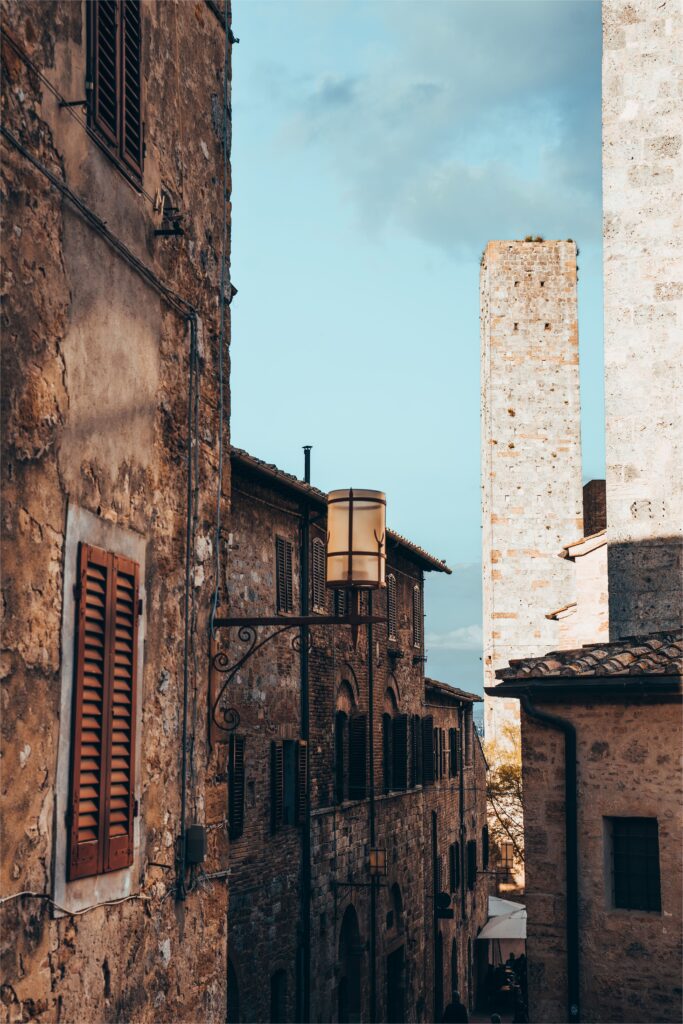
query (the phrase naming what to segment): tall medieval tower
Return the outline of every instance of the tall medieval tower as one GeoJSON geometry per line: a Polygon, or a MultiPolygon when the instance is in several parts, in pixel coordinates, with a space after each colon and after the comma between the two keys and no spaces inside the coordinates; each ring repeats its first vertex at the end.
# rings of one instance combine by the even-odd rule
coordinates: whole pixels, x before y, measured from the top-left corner
{"type": "MultiPolygon", "coordinates": [[[[495,241],[488,243],[482,258],[480,282],[482,357],[481,367],[484,686],[495,685],[495,671],[516,658],[542,655],[558,643],[557,623],[546,618],[545,614],[575,600],[572,564],[557,557],[560,546],[582,535],[582,508],[576,246],[572,241],[495,241]]],[[[485,698],[486,737],[490,740],[502,740],[501,726],[519,721],[518,701],[485,698]]]]}

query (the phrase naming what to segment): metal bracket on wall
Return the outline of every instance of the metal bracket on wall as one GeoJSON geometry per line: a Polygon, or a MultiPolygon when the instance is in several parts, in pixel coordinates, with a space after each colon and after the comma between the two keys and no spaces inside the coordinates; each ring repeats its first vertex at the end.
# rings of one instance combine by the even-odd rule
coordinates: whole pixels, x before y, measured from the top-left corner
{"type": "MultiPolygon", "coordinates": [[[[227,742],[230,734],[239,727],[240,715],[237,709],[228,705],[225,699],[230,684],[247,661],[271,641],[289,630],[324,626],[347,625],[356,631],[359,626],[386,622],[385,616],[351,614],[344,616],[329,616],[325,615],[218,618],[213,621],[213,631],[210,637],[210,743],[227,742]],[[234,631],[234,638],[243,650],[233,661],[225,651],[218,649],[217,634],[219,630],[234,631]],[[267,627],[276,627],[260,639],[257,630],[267,627]],[[222,681],[217,678],[217,673],[225,677],[222,681]]],[[[301,650],[301,632],[291,638],[292,647],[296,652],[301,650]]]]}

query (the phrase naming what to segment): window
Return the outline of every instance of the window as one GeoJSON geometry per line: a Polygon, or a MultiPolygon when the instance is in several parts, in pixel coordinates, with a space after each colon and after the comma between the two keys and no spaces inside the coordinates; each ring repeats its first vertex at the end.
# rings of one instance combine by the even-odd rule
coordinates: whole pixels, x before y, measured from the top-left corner
{"type": "Polygon", "coordinates": [[[413,646],[421,649],[423,641],[423,609],[422,590],[419,585],[415,585],[413,589],[413,646]]]}
{"type": "Polygon", "coordinates": [[[293,556],[293,550],[292,543],[281,537],[276,537],[276,607],[278,612],[290,613],[293,609],[293,572],[292,568],[293,556]]]}
{"type": "Polygon", "coordinates": [[[132,864],[134,835],[135,726],[137,707],[137,661],[139,605],[139,565],[128,559],[82,543],[79,548],[77,595],[78,605],[72,746],[67,873],[69,881],[124,868],[132,864]]]}
{"type": "Polygon", "coordinates": [[[286,1021],[287,981],[286,973],[282,968],[271,975],[270,984],[270,1018],[271,1024],[282,1024],[286,1021]]]}
{"type": "Polygon", "coordinates": [[[139,0],[89,0],[87,7],[88,13],[89,70],[87,88],[89,116],[89,125],[103,144],[128,171],[141,179],[143,163],[143,127],[141,117],[141,20],[139,0]]]}
{"type": "Polygon", "coordinates": [[[388,639],[394,642],[398,640],[397,594],[397,590],[396,577],[392,574],[387,575],[387,617],[388,639]]]}
{"type": "Polygon", "coordinates": [[[449,774],[452,779],[458,775],[459,756],[458,742],[459,736],[457,728],[449,728],[449,774]]]}
{"type": "Polygon", "coordinates": [[[229,836],[232,841],[243,835],[244,824],[245,770],[245,737],[231,733],[229,747],[229,791],[228,795],[229,813],[229,836]]]}
{"type": "Polygon", "coordinates": [[[307,788],[307,745],[305,741],[289,740],[271,741],[271,830],[276,833],[280,828],[302,822],[305,815],[307,788]]]}
{"type": "Polygon", "coordinates": [[[658,824],[656,818],[606,818],[608,840],[611,840],[610,858],[612,879],[612,907],[657,912],[661,911],[660,871],[659,866],[658,824]]]}
{"type": "Polygon", "coordinates": [[[348,788],[347,774],[348,748],[348,715],[343,711],[337,711],[335,717],[335,798],[337,803],[343,802],[346,796],[348,788]]]}
{"type": "Polygon", "coordinates": [[[364,799],[366,795],[367,763],[367,715],[354,715],[349,721],[349,766],[348,770],[349,782],[349,799],[353,800],[364,799]]]}
{"type": "Polygon", "coordinates": [[[312,543],[311,550],[311,572],[312,606],[313,612],[326,613],[326,569],[325,546],[322,540],[315,538],[312,543]]]}
{"type": "Polygon", "coordinates": [[[411,737],[410,735],[411,747],[410,784],[413,788],[422,782],[422,737],[421,720],[418,714],[411,717],[411,737]]]}
{"type": "Polygon", "coordinates": [[[450,889],[451,893],[456,892],[460,884],[460,846],[457,841],[449,846],[449,873],[450,889]]]}
{"type": "Polygon", "coordinates": [[[393,787],[393,760],[392,741],[393,737],[392,726],[392,718],[390,714],[385,713],[382,717],[383,760],[383,775],[384,791],[388,793],[393,787]]]}
{"type": "Polygon", "coordinates": [[[423,766],[422,778],[423,784],[429,784],[434,782],[435,776],[434,739],[433,716],[427,716],[422,719],[422,768],[423,766]]]}
{"type": "Polygon", "coordinates": [[[477,845],[476,840],[470,840],[467,844],[467,885],[470,890],[474,890],[476,884],[477,874],[477,845]]]}
{"type": "Polygon", "coordinates": [[[489,833],[488,826],[484,826],[482,829],[482,868],[485,872],[488,868],[489,862],[489,833]]]}

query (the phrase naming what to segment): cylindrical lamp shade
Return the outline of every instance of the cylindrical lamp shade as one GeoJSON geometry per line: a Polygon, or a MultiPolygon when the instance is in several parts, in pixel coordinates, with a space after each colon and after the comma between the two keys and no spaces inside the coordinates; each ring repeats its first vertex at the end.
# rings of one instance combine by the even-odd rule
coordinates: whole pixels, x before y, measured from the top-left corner
{"type": "Polygon", "coordinates": [[[386,495],[380,491],[344,489],[329,492],[328,499],[327,587],[338,588],[378,589],[385,586],[386,543],[386,495]]]}

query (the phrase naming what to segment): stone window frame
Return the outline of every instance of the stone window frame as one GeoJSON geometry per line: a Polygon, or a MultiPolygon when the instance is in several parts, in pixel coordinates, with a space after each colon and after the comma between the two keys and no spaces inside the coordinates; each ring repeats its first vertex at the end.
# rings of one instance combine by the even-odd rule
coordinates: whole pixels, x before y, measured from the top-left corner
{"type": "Polygon", "coordinates": [[[143,826],[141,791],[142,712],[144,700],[144,680],[143,676],[147,605],[145,582],[147,538],[128,529],[103,519],[74,504],[67,506],[64,548],[64,569],[61,635],[60,716],[55,793],[55,811],[53,835],[53,863],[51,897],[54,902],[53,917],[59,917],[113,900],[123,899],[139,892],[141,842],[143,826]],[[138,563],[140,568],[139,598],[143,601],[138,626],[138,697],[136,711],[134,798],[141,810],[134,819],[134,847],[132,864],[118,871],[67,881],[69,834],[67,816],[70,794],[72,731],[72,713],[75,677],[75,659],[74,638],[76,634],[78,609],[75,588],[78,581],[78,553],[80,541],[124,556],[138,563]]]}

